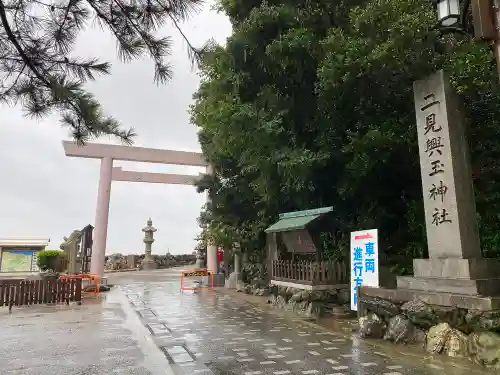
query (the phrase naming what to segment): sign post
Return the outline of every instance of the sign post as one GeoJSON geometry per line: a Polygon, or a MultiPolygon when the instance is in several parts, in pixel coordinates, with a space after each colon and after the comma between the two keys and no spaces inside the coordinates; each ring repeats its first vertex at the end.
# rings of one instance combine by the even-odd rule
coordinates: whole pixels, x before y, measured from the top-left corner
{"type": "Polygon", "coordinates": [[[351,232],[350,252],[351,256],[350,268],[351,272],[351,310],[357,311],[357,291],[359,286],[379,287],[379,262],[378,233],[377,229],[370,230],[351,232]]]}

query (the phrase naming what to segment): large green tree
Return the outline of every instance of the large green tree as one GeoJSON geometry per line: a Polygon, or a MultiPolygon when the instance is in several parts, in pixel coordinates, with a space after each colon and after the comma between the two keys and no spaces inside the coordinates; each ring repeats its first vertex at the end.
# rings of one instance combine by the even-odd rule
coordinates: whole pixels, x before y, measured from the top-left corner
{"type": "Polygon", "coordinates": [[[346,256],[349,231],[361,228],[379,227],[383,254],[389,262],[400,266],[400,272],[408,272],[412,257],[425,256],[425,234],[412,87],[412,82],[442,67],[450,73],[454,85],[465,101],[468,135],[472,153],[479,219],[484,252],[497,257],[499,238],[494,230],[499,225],[499,169],[496,161],[500,155],[498,120],[500,96],[493,56],[487,45],[474,42],[462,37],[441,37],[433,30],[435,15],[428,3],[417,0],[309,0],[255,1],[223,0],[221,6],[233,22],[233,32],[225,47],[218,47],[204,62],[202,70],[203,79],[192,110],[193,121],[200,129],[200,139],[204,153],[217,169],[216,177],[199,188],[217,191],[218,204],[207,208],[205,214],[212,226],[245,229],[252,248],[263,242],[262,229],[275,220],[279,212],[333,205],[339,229],[324,241],[330,256],[346,256]]]}
{"type": "MultiPolygon", "coordinates": [[[[110,73],[110,63],[100,61],[89,51],[86,57],[75,56],[73,50],[78,37],[94,20],[116,38],[119,57],[125,62],[145,56],[150,57],[154,65],[154,80],[160,84],[168,81],[172,74],[171,67],[167,59],[170,53],[171,39],[167,36],[159,34],[159,30],[170,24],[181,31],[178,24],[203,5],[203,0],[136,0],[132,1],[114,0],[0,0],[0,101],[12,105],[20,103],[30,117],[40,117],[55,111],[61,114],[61,123],[69,128],[75,140],[81,143],[103,135],[109,135],[117,137],[126,143],[131,143],[135,134],[132,128],[126,129],[114,118],[105,114],[98,101],[85,89],[84,84],[99,75],[110,73]]],[[[187,41],[191,58],[197,59],[203,50],[195,48],[187,41]]]]}

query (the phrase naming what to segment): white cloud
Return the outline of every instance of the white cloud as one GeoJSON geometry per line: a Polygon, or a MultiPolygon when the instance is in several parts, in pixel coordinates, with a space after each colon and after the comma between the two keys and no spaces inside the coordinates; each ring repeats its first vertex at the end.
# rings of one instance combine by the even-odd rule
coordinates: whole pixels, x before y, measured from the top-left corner
{"type": "MultiPolygon", "coordinates": [[[[0,113],[0,176],[0,237],[51,237],[51,248],[58,248],[63,236],[94,222],[99,170],[99,160],[66,158],[60,142],[68,137],[66,129],[60,128],[57,115],[38,121],[23,118],[21,108],[10,108],[3,106],[0,113]]],[[[169,27],[164,32],[172,36],[173,42],[171,60],[175,77],[166,86],[157,87],[153,82],[153,67],[151,61],[145,59],[128,64],[121,64],[116,57],[116,45],[112,37],[97,29],[88,30],[79,40],[77,54],[88,56],[97,56],[113,63],[112,74],[94,81],[89,87],[102,103],[107,113],[117,117],[126,127],[133,126],[139,134],[135,146],[199,151],[195,127],[189,123],[188,107],[198,86],[199,80],[188,59],[186,47],[175,30],[169,27]]],[[[197,193],[193,186],[184,186],[114,182],[112,188],[107,253],[141,253],[144,248],[141,229],[150,216],[158,230],[153,248],[155,254],[191,252],[195,244],[194,240],[199,230],[196,220],[206,196],[197,193]]],[[[212,3],[208,3],[202,12],[183,25],[183,30],[194,45],[202,45],[210,36],[223,44],[232,27],[226,17],[211,10],[212,3]]],[[[201,169],[193,167],[168,166],[121,162],[114,163],[127,169],[134,170],[197,174],[201,169]]]]}

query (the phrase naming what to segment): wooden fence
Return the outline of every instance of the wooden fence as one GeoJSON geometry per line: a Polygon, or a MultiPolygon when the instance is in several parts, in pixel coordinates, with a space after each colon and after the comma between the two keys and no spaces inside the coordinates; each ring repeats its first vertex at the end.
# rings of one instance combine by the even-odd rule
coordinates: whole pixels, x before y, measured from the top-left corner
{"type": "Polygon", "coordinates": [[[295,262],[283,260],[272,260],[272,280],[284,281],[310,285],[326,285],[349,284],[349,277],[348,266],[343,262],[333,262],[329,261],[319,262],[313,262],[299,261],[295,262]]]}
{"type": "Polygon", "coordinates": [[[35,280],[13,279],[0,280],[0,307],[5,306],[18,306],[49,303],[54,304],[60,303],[79,302],[82,300],[82,279],[56,280],[35,280]]]}

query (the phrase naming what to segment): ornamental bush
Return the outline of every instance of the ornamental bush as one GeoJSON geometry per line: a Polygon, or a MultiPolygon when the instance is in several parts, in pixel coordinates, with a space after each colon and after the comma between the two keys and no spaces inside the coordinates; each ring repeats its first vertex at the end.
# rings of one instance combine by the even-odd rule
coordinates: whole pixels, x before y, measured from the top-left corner
{"type": "Polygon", "coordinates": [[[59,258],[63,256],[63,251],[57,250],[44,250],[37,253],[37,264],[39,268],[43,271],[50,270],[57,271],[58,262],[59,258]]]}

